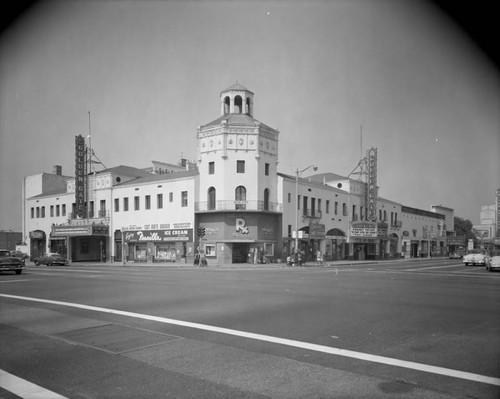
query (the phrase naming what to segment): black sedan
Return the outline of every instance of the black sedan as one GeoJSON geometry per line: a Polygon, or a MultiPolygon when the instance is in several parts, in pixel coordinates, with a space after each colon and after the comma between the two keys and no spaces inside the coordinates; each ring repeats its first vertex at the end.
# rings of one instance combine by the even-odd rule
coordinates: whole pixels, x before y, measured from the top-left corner
{"type": "Polygon", "coordinates": [[[40,264],[44,264],[48,266],[55,265],[68,265],[68,260],[63,256],[58,253],[47,253],[42,256],[37,258],[36,258],[34,262],[36,266],[39,266],[40,264]]]}

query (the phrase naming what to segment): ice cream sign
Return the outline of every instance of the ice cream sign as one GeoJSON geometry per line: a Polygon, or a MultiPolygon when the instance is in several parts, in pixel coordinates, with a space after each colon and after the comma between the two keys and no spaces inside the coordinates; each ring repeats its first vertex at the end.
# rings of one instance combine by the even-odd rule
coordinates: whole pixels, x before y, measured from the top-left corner
{"type": "Polygon", "coordinates": [[[150,242],[173,241],[193,241],[193,229],[168,229],[166,230],[144,230],[128,231],[124,232],[124,241],[129,242],[150,242]]]}

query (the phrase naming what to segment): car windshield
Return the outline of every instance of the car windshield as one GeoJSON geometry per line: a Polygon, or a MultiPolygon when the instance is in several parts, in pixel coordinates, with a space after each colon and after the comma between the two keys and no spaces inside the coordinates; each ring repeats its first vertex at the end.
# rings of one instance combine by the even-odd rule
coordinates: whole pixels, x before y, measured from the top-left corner
{"type": "Polygon", "coordinates": [[[10,252],[8,251],[0,251],[0,256],[10,256],[10,252]]]}

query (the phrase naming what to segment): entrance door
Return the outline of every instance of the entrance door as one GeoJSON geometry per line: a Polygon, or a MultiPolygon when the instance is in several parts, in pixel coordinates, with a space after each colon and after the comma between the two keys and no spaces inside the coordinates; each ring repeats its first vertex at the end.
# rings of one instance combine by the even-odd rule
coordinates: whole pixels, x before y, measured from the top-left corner
{"type": "Polygon", "coordinates": [[[232,248],[232,263],[246,263],[250,249],[250,244],[246,243],[233,243],[232,248]]]}

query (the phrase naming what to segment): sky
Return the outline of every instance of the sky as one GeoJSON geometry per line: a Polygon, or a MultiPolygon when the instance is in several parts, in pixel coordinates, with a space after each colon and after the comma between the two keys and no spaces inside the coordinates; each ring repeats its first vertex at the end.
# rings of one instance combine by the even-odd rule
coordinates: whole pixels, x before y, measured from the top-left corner
{"type": "Polygon", "coordinates": [[[92,148],[107,168],[122,165],[149,167],[152,160],[176,163],[181,157],[196,160],[196,128],[220,117],[220,92],[237,81],[254,93],[254,118],[280,131],[278,171],[289,174],[316,163],[320,173],[329,172],[347,176],[372,147],[377,148],[379,196],[412,207],[427,210],[438,204],[455,209],[455,215],[478,224],[481,206],[495,204],[495,193],[500,184],[500,83],[498,65],[465,28],[433,2],[414,0],[249,1],[58,0],[33,3],[0,31],[0,230],[21,231],[22,183],[24,176],[53,171],[53,165],[62,165],[63,175],[74,176],[74,136],[92,134],[92,148]]]}

